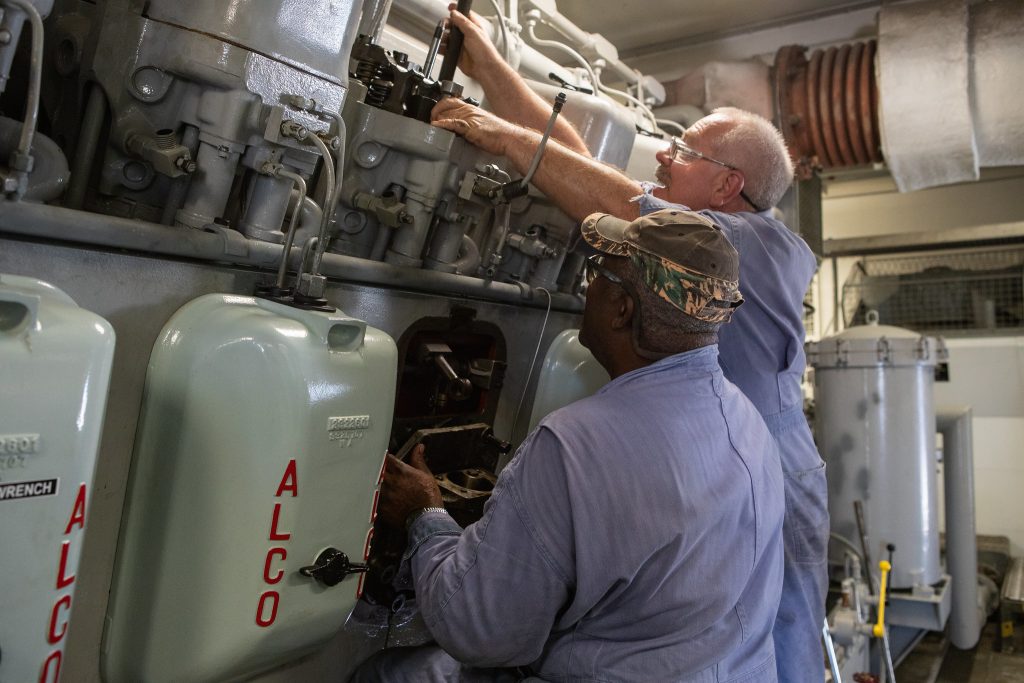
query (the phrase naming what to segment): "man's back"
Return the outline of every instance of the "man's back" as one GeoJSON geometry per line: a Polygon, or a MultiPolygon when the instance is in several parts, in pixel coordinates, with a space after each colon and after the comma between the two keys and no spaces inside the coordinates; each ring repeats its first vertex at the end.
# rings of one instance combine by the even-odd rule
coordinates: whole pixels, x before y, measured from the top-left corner
{"type": "Polygon", "coordinates": [[[514,488],[538,523],[536,540],[573,585],[570,600],[559,613],[537,671],[547,680],[646,680],[727,681],[746,674],[759,681],[774,680],[773,644],[770,635],[782,579],[781,525],[783,505],[781,476],[774,445],[753,406],[723,377],[717,366],[717,349],[713,346],[675,356],[619,377],[598,394],[550,415],[501,478],[514,488]]]}

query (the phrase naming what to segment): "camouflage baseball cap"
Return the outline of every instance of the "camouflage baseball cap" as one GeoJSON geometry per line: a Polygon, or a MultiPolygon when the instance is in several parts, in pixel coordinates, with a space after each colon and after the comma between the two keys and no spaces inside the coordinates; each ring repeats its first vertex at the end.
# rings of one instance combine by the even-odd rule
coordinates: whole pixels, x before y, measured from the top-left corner
{"type": "Polygon", "coordinates": [[[647,285],[663,299],[690,316],[709,322],[723,323],[729,321],[733,312],[743,301],[738,285],[739,275],[738,254],[719,227],[702,215],[685,210],[665,209],[641,217],[630,222],[602,213],[591,214],[583,222],[581,232],[586,242],[599,251],[611,255],[629,257],[647,285]]]}

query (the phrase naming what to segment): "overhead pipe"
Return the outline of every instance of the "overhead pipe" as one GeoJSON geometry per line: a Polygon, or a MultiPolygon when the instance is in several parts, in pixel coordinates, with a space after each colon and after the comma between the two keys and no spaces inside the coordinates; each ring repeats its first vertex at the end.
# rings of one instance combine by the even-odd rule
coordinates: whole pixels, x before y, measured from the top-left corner
{"type": "Polygon", "coordinates": [[[885,161],[901,192],[978,179],[980,167],[1024,164],[1024,91],[1018,85],[1024,81],[1024,17],[1018,0],[999,0],[970,4],[965,0],[926,0],[883,5],[879,14],[878,39],[815,50],[808,59],[804,46],[782,46],[775,56],[776,118],[798,165],[798,173],[805,178],[816,168],[837,169],[885,161]]]}
{"type": "Polygon", "coordinates": [[[585,31],[559,12],[554,0],[526,0],[523,6],[539,12],[543,18],[544,23],[548,25],[576,44],[581,50],[605,61],[605,68],[611,71],[628,85],[634,85],[640,82],[641,74],[620,59],[616,48],[603,36],[585,31]]]}
{"type": "Polygon", "coordinates": [[[972,409],[968,406],[939,407],[936,412],[937,430],[943,437],[943,450],[947,571],[952,577],[952,602],[949,623],[950,640],[958,649],[967,650],[976,646],[986,617],[984,601],[979,601],[978,593],[972,426],[972,409]]]}
{"type": "MultiPolygon", "coordinates": [[[[4,200],[0,205],[0,233],[161,254],[168,256],[259,268],[271,272],[281,263],[283,245],[249,239],[236,231],[224,228],[217,232],[176,228],[147,222],[72,210],[61,207],[4,200]]],[[[543,308],[547,307],[547,293],[521,284],[506,284],[449,273],[408,268],[328,252],[323,258],[320,272],[336,281],[404,289],[448,296],[464,297],[543,308]]],[[[583,308],[583,298],[563,293],[552,293],[552,310],[579,314],[583,308]]],[[[297,247],[289,253],[289,269],[297,270],[301,254],[297,247]]]]}

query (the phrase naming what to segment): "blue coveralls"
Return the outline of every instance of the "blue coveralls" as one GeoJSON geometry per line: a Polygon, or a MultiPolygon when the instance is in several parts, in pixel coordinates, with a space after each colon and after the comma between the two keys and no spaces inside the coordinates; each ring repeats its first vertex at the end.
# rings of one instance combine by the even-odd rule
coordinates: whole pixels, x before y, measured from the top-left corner
{"type": "MultiPolygon", "coordinates": [[[[786,569],[782,596],[774,631],[779,680],[788,683],[820,683],[825,679],[821,635],[827,589],[827,547],[829,531],[825,469],[804,416],[800,385],[805,367],[803,311],[803,298],[818,264],[805,242],[768,213],[729,213],[701,211],[724,230],[740,257],[740,289],[745,301],[719,333],[720,363],[726,377],[738,386],[759,410],[778,444],[784,475],[786,502],[784,530],[786,569]]],[[[665,208],[686,208],[651,196],[651,185],[645,184],[645,193],[637,198],[641,215],[665,208]]]]}
{"type": "Polygon", "coordinates": [[[463,530],[444,513],[426,513],[410,529],[408,551],[419,608],[432,635],[459,663],[438,648],[386,650],[362,668],[353,681],[514,681],[529,673],[551,683],[609,682],[770,683],[777,680],[772,629],[783,576],[782,522],[785,503],[781,470],[773,440],[753,404],[721,373],[716,345],[672,356],[616,378],[594,395],[552,413],[529,435],[501,476],[481,520],[463,530]]]}

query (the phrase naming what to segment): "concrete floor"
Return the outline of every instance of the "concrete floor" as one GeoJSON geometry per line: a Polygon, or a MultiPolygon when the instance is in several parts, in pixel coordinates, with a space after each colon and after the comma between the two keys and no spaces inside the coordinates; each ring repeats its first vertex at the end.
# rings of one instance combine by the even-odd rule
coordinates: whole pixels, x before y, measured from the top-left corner
{"type": "Polygon", "coordinates": [[[1008,654],[994,651],[999,625],[996,621],[989,621],[984,630],[978,646],[971,651],[962,651],[950,646],[943,634],[928,634],[919,645],[896,669],[897,683],[1024,683],[1024,623],[1019,617],[1016,623],[1014,653],[1008,654]]]}

